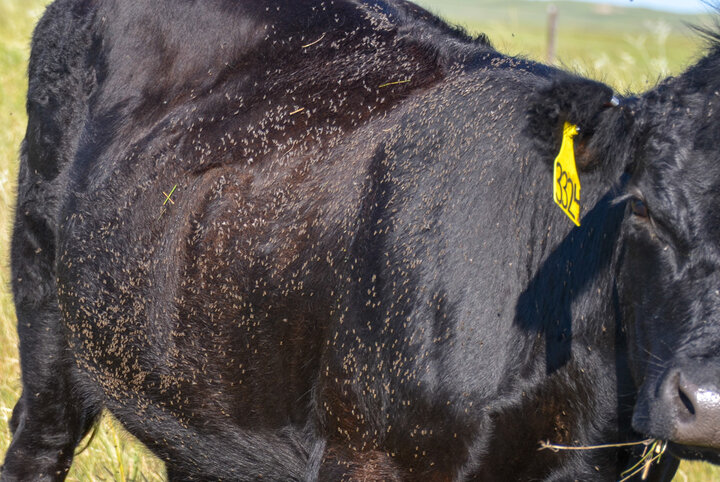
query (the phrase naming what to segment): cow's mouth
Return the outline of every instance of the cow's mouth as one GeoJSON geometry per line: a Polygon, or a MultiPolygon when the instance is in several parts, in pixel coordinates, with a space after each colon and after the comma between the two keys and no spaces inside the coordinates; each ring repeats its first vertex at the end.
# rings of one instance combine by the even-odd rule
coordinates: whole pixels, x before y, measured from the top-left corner
{"type": "Polygon", "coordinates": [[[714,381],[715,377],[711,377],[699,370],[690,370],[688,366],[669,370],[655,383],[647,384],[642,387],[633,413],[633,428],[640,433],[669,442],[668,449],[671,453],[681,458],[706,460],[720,465],[720,391],[714,381]],[[656,388],[648,390],[648,385],[656,388]]]}

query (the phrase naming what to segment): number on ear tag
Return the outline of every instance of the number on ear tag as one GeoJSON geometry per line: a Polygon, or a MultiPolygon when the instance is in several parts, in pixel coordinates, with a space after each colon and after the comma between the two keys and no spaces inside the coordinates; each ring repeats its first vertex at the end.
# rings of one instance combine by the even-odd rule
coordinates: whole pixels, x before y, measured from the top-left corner
{"type": "Polygon", "coordinates": [[[580,184],[577,172],[574,154],[573,137],[579,132],[575,125],[565,122],[563,130],[563,136],[560,151],[555,160],[554,169],[553,198],[558,205],[577,226],[580,226],[580,184]]]}

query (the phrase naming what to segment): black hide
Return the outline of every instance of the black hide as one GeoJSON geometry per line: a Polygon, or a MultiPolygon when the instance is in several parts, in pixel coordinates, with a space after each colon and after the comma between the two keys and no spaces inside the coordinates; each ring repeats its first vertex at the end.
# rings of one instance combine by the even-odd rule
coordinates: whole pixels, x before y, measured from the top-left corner
{"type": "MultiPolygon", "coordinates": [[[[23,146],[12,252],[13,286],[19,323],[23,392],[12,417],[13,440],[5,459],[2,480],[63,480],[76,445],[105,408],[167,464],[170,480],[614,480],[638,458],[637,450],[537,451],[540,441],[577,446],[643,439],[630,425],[638,385],[646,378],[642,360],[627,357],[624,316],[633,330],[640,323],[629,293],[666,269],[621,242],[628,233],[625,204],[615,202],[632,170],[633,184],[642,183],[640,158],[653,126],[633,124],[633,110],[652,100],[614,103],[612,89],[560,70],[497,53],[484,37],[473,38],[404,1],[182,1],[56,0],[35,30],[29,75],[27,136],[23,146]],[[580,126],[575,148],[582,181],[582,224],[576,228],[552,201],[553,167],[565,121],[580,126]],[[623,268],[640,281],[615,282],[623,268]]],[[[678,461],[668,454],[651,473],[650,480],[670,480],[678,461]]],[[[694,221],[717,236],[715,210],[694,221]]],[[[703,277],[694,272],[688,278],[707,289],[710,312],[714,298],[703,277]]],[[[633,331],[631,353],[649,347],[633,331]]],[[[631,296],[674,297],[663,291],[631,296]]],[[[659,171],[659,183],[674,181],[659,171]]]]}

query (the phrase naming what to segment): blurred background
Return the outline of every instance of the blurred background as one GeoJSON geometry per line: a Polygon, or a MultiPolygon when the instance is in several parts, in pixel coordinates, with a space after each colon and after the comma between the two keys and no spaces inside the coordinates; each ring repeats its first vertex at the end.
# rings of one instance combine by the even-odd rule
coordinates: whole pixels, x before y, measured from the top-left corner
{"type": "MultiPolygon", "coordinates": [[[[642,91],[652,87],[662,78],[679,73],[702,55],[704,46],[701,38],[691,30],[690,25],[710,26],[714,22],[709,8],[701,0],[616,0],[600,2],[574,1],[501,0],[416,0],[420,5],[475,34],[485,32],[495,47],[503,53],[522,56],[559,66],[608,83],[621,93],[642,91]]],[[[43,11],[48,0],[0,0],[0,123],[3,127],[0,131],[0,459],[4,458],[10,439],[8,423],[14,405],[20,394],[19,367],[14,312],[9,287],[8,253],[17,168],[17,154],[26,123],[24,102],[29,41],[33,26],[43,11]]],[[[164,481],[164,469],[158,461],[106,415],[92,438],[80,445],[88,447],[76,457],[68,481],[164,481]]],[[[683,462],[675,481],[720,481],[720,469],[707,464],[683,462]]]]}
{"type": "Polygon", "coordinates": [[[526,56],[572,70],[608,83],[621,92],[646,90],[668,75],[679,73],[702,54],[702,40],[688,25],[711,25],[710,8],[700,0],[615,0],[611,2],[512,0],[416,0],[417,3],[455,23],[465,26],[472,33],[486,33],[496,48],[506,54],[526,56]],[[548,51],[554,37],[554,49],[548,51]],[[554,36],[549,25],[554,24],[554,36]]]}

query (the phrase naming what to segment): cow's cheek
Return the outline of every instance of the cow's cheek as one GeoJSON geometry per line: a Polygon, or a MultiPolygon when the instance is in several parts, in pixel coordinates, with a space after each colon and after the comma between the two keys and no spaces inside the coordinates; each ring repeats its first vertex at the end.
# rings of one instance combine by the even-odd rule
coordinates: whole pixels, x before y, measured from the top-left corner
{"type": "Polygon", "coordinates": [[[620,274],[619,287],[623,329],[627,337],[628,354],[633,377],[637,386],[643,385],[647,378],[653,378],[661,364],[659,360],[673,356],[668,349],[668,337],[672,336],[672,324],[663,313],[668,294],[663,282],[665,277],[662,272],[664,263],[658,255],[658,249],[646,240],[641,239],[629,244],[620,274]]]}

